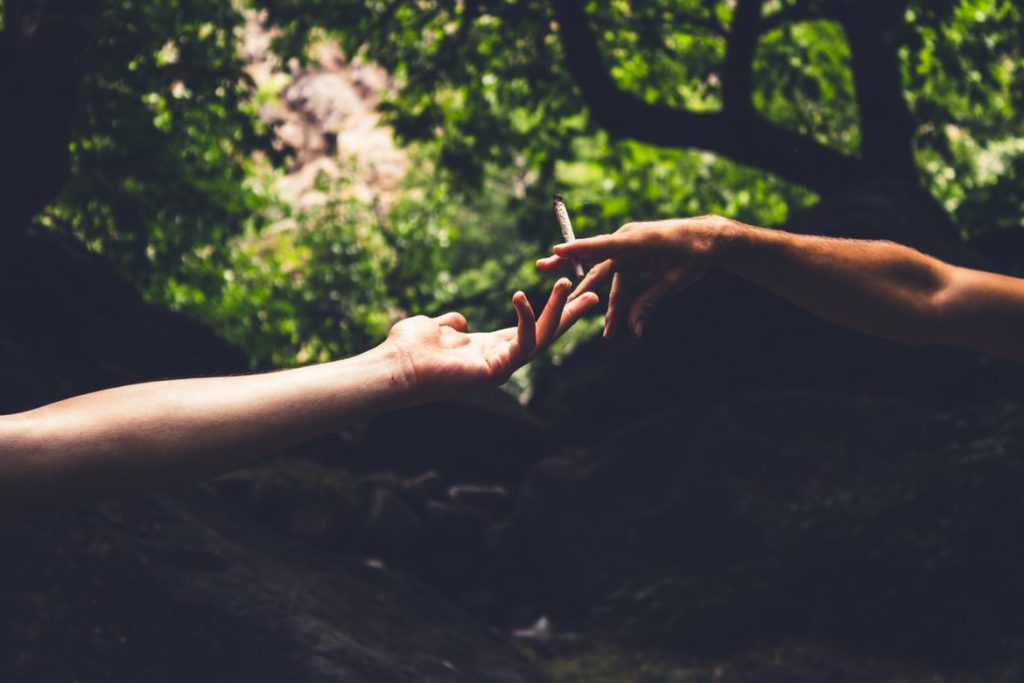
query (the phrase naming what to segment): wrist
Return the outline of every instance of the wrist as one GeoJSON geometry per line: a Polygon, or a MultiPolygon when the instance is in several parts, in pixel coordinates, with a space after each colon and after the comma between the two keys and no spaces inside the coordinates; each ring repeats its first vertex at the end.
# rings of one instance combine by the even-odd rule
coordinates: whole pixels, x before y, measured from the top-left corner
{"type": "Polygon", "coordinates": [[[775,231],[749,225],[730,219],[721,218],[715,221],[709,228],[709,246],[708,250],[712,264],[729,270],[735,267],[750,251],[755,250],[766,241],[766,237],[775,231]]]}
{"type": "Polygon", "coordinates": [[[400,404],[411,405],[422,401],[421,395],[424,389],[423,383],[417,372],[411,349],[389,339],[366,352],[366,356],[380,367],[387,390],[400,404]]]}

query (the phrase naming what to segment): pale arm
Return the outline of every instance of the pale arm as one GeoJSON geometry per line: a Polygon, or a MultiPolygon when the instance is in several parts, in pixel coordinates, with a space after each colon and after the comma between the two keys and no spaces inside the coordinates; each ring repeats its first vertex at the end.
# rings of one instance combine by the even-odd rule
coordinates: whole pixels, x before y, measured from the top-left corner
{"type": "Polygon", "coordinates": [[[115,388],[69,399],[20,414],[0,418],[0,500],[8,504],[94,499],[119,494],[156,489],[205,478],[238,468],[306,437],[318,435],[354,419],[411,403],[406,372],[396,356],[381,347],[349,359],[303,368],[257,375],[163,381],[115,388]]]}
{"type": "Polygon", "coordinates": [[[432,319],[421,316],[396,323],[385,342],[373,350],[348,359],[307,367],[257,375],[175,380],[126,386],[76,397],[19,414],[0,417],[0,507],[92,499],[151,490],[203,479],[252,463],[287,446],[327,432],[369,415],[503,384],[514,370],[531,360],[597,302],[594,294],[566,305],[570,282],[560,279],[539,319],[521,292],[512,297],[518,320],[517,327],[492,332],[468,334],[465,318],[454,312],[432,319]]]}

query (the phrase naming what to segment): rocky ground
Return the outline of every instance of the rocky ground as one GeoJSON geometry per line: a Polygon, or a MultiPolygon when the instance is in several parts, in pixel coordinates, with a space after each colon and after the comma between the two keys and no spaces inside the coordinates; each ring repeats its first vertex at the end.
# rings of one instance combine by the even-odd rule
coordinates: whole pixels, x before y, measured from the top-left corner
{"type": "Polygon", "coordinates": [[[0,521],[0,536],[4,548],[2,610],[5,617],[0,648],[0,674],[5,681],[79,680],[218,681],[500,681],[509,683],[541,680],[538,672],[505,639],[413,578],[357,556],[324,554],[277,536],[203,491],[197,490],[90,506],[6,516],[0,521]]]}

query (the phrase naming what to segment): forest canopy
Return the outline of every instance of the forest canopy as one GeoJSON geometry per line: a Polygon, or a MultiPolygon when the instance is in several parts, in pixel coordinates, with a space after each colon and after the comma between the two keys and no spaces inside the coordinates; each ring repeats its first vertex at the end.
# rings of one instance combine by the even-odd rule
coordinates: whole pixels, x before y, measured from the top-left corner
{"type": "Polygon", "coordinates": [[[1024,14],[1012,0],[685,0],[675,2],[461,1],[252,0],[246,3],[108,0],[3,2],[2,73],[16,104],[3,114],[6,128],[26,131],[8,162],[22,169],[24,187],[12,182],[5,198],[40,226],[73,234],[110,260],[150,298],[197,315],[246,348],[256,365],[297,363],[347,353],[376,341],[397,316],[458,307],[481,326],[508,320],[507,296],[516,287],[540,291],[531,261],[558,239],[548,205],[552,189],[566,194],[580,235],[611,231],[625,221],[716,212],[775,226],[818,199],[879,178],[925,186],[951,216],[963,241],[1021,229],[1024,212],[1024,122],[1021,118],[1024,14]],[[336,40],[349,62],[380,64],[391,77],[380,108],[411,161],[397,196],[384,203],[347,192],[348,175],[317,181],[327,200],[316,207],[296,207],[274,192],[274,182],[294,161],[257,110],[283,94],[253,82],[239,47],[250,11],[273,30],[282,73],[302,69],[317,45],[336,40]],[[286,219],[292,230],[273,231],[286,219]]]}

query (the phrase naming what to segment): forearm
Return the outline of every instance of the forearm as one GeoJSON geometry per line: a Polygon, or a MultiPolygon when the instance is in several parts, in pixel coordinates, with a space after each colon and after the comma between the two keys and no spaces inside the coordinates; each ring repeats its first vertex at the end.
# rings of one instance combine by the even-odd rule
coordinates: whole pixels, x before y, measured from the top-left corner
{"type": "Polygon", "coordinates": [[[455,311],[432,318],[416,316],[395,323],[383,345],[351,359],[280,372],[252,376],[168,381],[118,388],[78,397],[16,415],[0,416],[0,507],[95,498],[143,491],[206,478],[245,465],[286,446],[324,433],[356,419],[389,410],[499,386],[517,369],[543,350],[598,301],[593,293],[567,304],[570,282],[560,278],[539,318],[522,291],[511,298],[517,317],[517,326],[492,332],[469,333],[466,319],[455,311]]]}
{"type": "Polygon", "coordinates": [[[768,290],[829,321],[860,331],[907,344],[949,343],[949,319],[944,314],[943,305],[955,268],[907,247],[888,242],[813,237],[736,224],[722,233],[716,245],[715,262],[720,266],[768,290]]]}
{"type": "Polygon", "coordinates": [[[349,421],[415,402],[402,364],[394,355],[380,347],[350,359],[297,369],[247,376],[176,380],[128,386],[76,397],[18,415],[0,418],[0,502],[90,499],[157,488],[207,478],[248,464],[287,446],[338,427],[349,421]]]}
{"type": "Polygon", "coordinates": [[[597,262],[577,288],[577,292],[589,291],[599,284],[611,280],[605,334],[610,337],[628,307],[628,328],[639,337],[646,315],[660,299],[697,281],[710,267],[721,267],[829,321],[870,334],[912,345],[939,344],[969,348],[1024,362],[1024,279],[949,265],[910,248],[889,242],[804,236],[745,225],[716,215],[627,224],[614,233],[554,246],[554,256],[538,261],[539,269],[550,271],[570,265],[572,258],[597,262]],[[628,305],[625,300],[631,286],[636,293],[628,305]]]}

